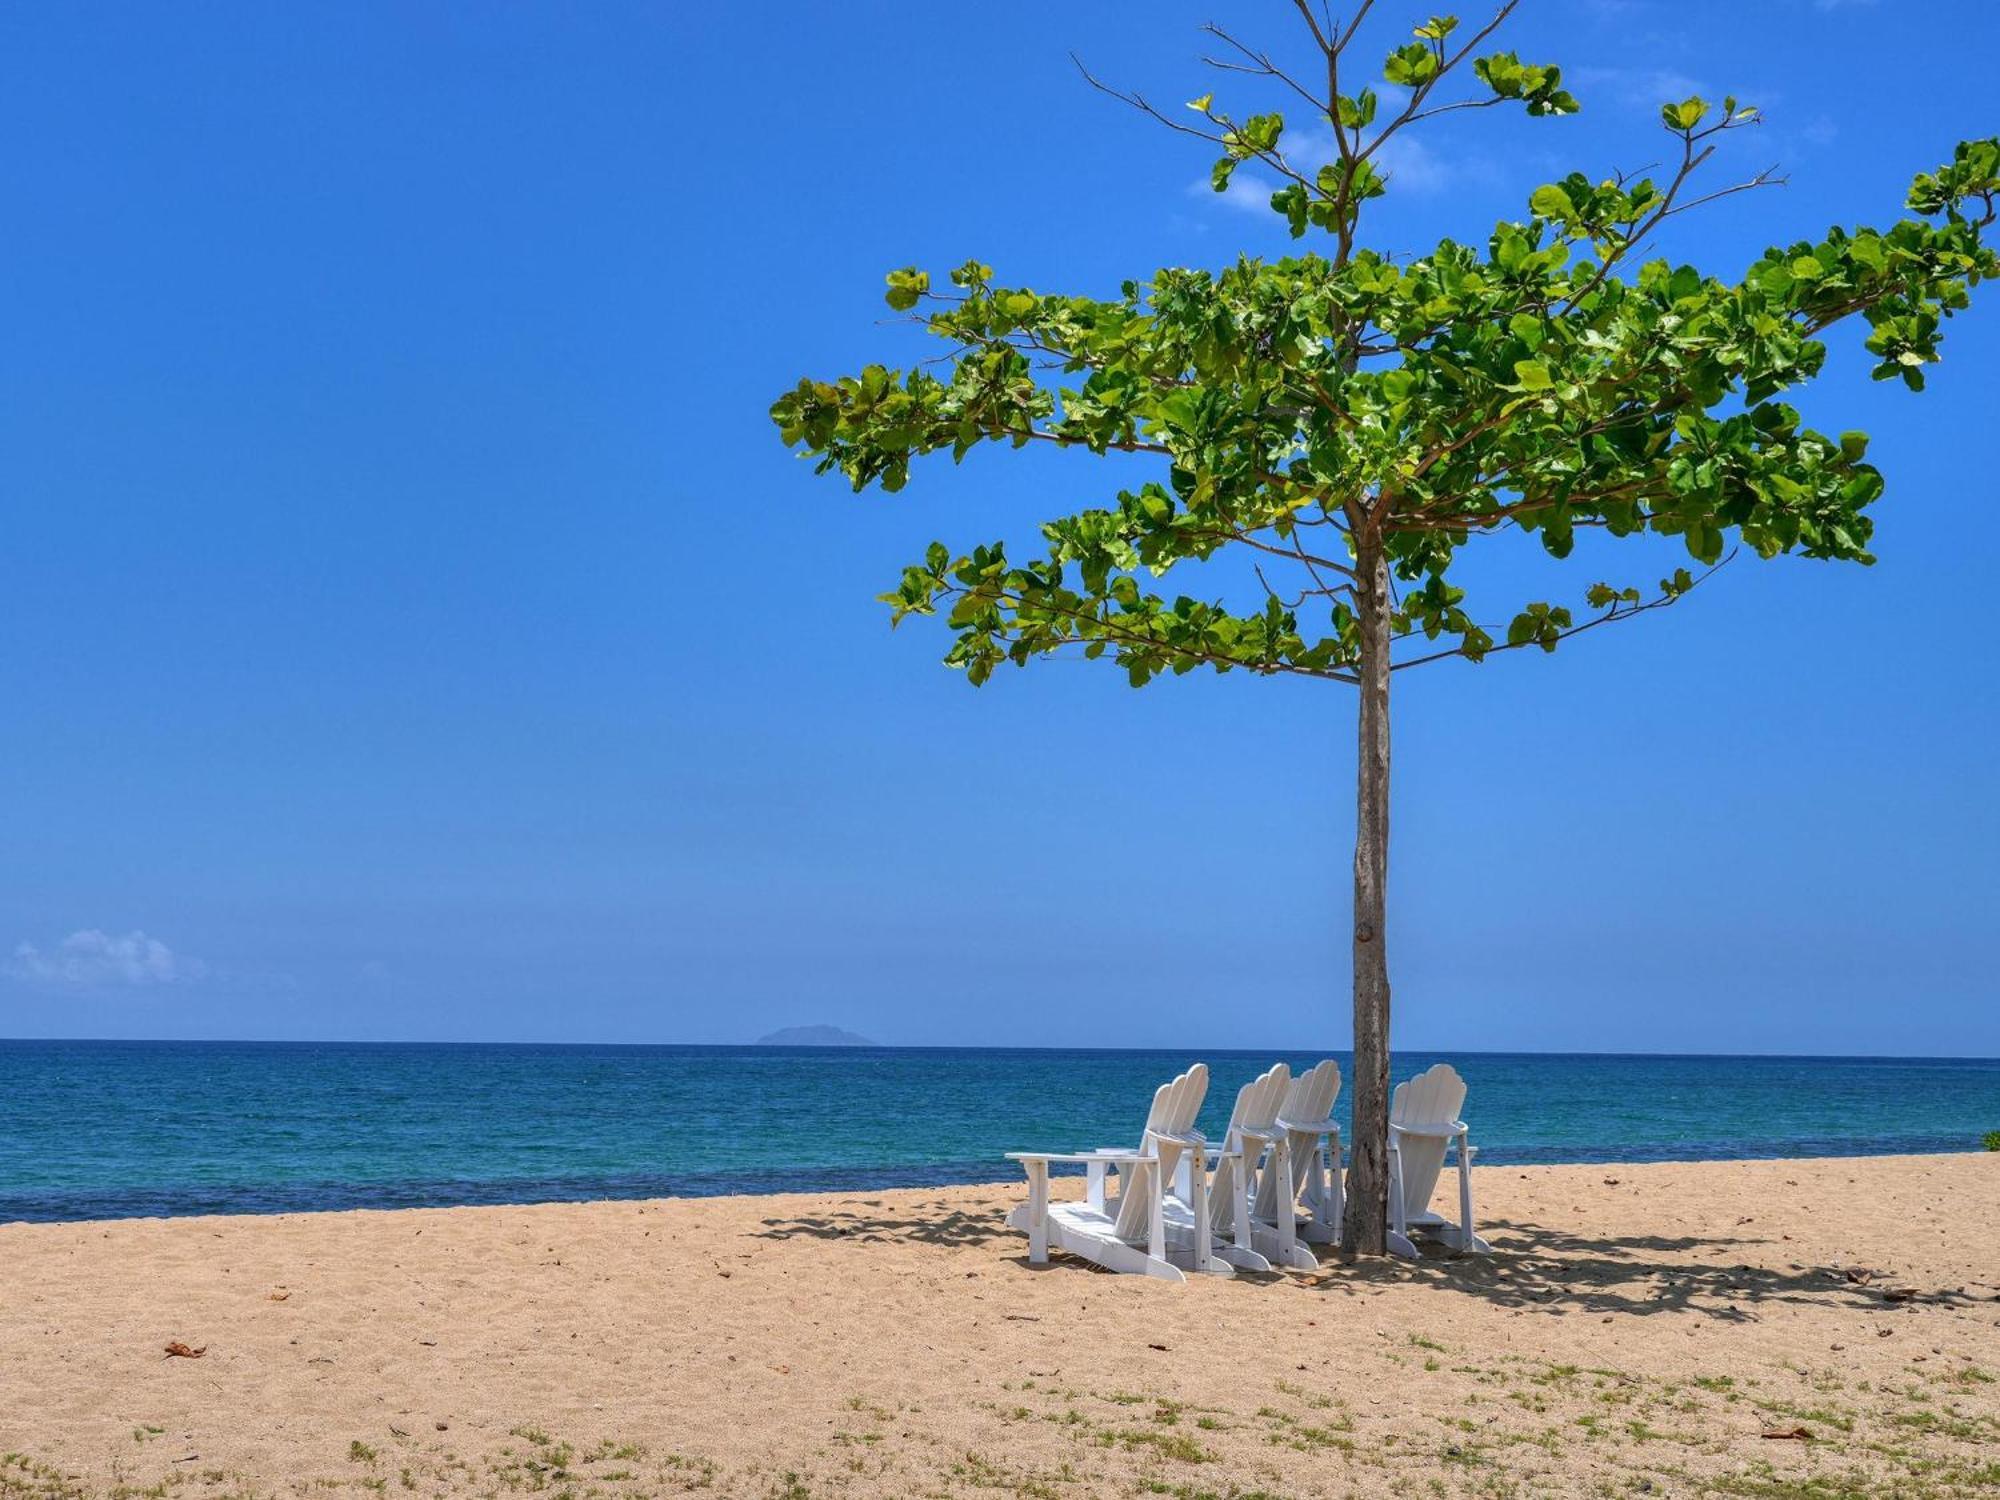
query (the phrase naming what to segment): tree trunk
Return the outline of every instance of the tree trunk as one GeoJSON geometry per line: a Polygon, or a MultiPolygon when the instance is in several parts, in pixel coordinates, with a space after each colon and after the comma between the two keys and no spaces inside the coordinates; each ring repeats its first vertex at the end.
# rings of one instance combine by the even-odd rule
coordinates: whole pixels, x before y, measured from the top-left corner
{"type": "Polygon", "coordinates": [[[1353,1036],[1351,1168],[1347,1184],[1344,1240],[1347,1251],[1363,1254],[1384,1254],[1388,1212],[1387,1162],[1390,992],[1386,955],[1385,907],[1389,830],[1390,724],[1390,603],[1388,561],[1377,539],[1357,537],[1360,704],[1358,718],[1357,815],[1353,887],[1353,1036]]]}

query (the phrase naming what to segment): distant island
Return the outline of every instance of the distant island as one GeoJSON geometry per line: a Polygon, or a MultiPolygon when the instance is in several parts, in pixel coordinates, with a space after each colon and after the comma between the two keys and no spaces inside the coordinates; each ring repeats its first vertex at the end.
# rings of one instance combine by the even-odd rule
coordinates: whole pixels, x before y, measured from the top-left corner
{"type": "Polygon", "coordinates": [[[760,1038],[757,1045],[846,1047],[877,1045],[870,1039],[834,1026],[821,1024],[782,1028],[760,1038]]]}

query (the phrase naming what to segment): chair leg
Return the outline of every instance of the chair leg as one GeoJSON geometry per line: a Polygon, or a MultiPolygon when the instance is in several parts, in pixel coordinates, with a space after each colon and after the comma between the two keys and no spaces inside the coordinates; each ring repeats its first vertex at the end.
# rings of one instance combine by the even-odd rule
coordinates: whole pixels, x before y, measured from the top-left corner
{"type": "Polygon", "coordinates": [[[1246,1251],[1253,1250],[1253,1236],[1251,1219],[1252,1189],[1250,1185],[1253,1175],[1248,1142],[1238,1137],[1235,1175],[1231,1184],[1235,1239],[1236,1247],[1246,1251]]]}
{"type": "Polygon", "coordinates": [[[1458,1247],[1462,1253],[1483,1254],[1491,1248],[1476,1235],[1470,1169],[1473,1153],[1467,1133],[1461,1133],[1458,1139],[1460,1190],[1460,1242],[1458,1247]]]}
{"type": "Polygon", "coordinates": [[[1099,1213],[1105,1212],[1105,1186],[1106,1164],[1100,1161],[1094,1161],[1087,1164],[1087,1184],[1086,1197],[1088,1205],[1099,1213]]]}
{"type": "Polygon", "coordinates": [[[1337,1127],[1331,1132],[1330,1141],[1332,1169],[1330,1174],[1329,1205],[1323,1205],[1321,1211],[1329,1214],[1330,1220],[1329,1230],[1333,1240],[1338,1243],[1344,1236],[1344,1195],[1342,1163],[1342,1142],[1340,1133],[1337,1127]]]}
{"type": "MultiPolygon", "coordinates": [[[[1164,1210],[1166,1190],[1165,1164],[1155,1162],[1152,1166],[1152,1181],[1148,1190],[1149,1202],[1149,1256],[1155,1260],[1165,1261],[1165,1233],[1164,1210]]],[[[1136,1188],[1139,1174],[1135,1171],[1132,1180],[1136,1188]]]]}
{"type": "Polygon", "coordinates": [[[1418,1255],[1413,1242],[1409,1237],[1402,1180],[1402,1169],[1399,1149],[1392,1138],[1387,1151],[1389,1186],[1390,1229],[1387,1238],[1387,1247],[1391,1253],[1404,1258],[1417,1259],[1418,1255]]]}
{"type": "Polygon", "coordinates": [[[1049,1228],[1048,1214],[1049,1194],[1048,1165],[1046,1161],[1032,1160],[1027,1163],[1029,1182],[1030,1260],[1033,1265],[1047,1264],[1049,1228]]]}
{"type": "Polygon", "coordinates": [[[1280,1264],[1289,1264],[1295,1247],[1297,1227],[1296,1200],[1288,1191],[1293,1181],[1290,1158],[1289,1134],[1281,1132],[1272,1143],[1270,1159],[1264,1170],[1273,1174],[1275,1182],[1280,1185],[1276,1227],[1280,1264]]]}
{"type": "Polygon", "coordinates": [[[1193,1264],[1197,1272],[1208,1272],[1211,1266],[1211,1230],[1209,1222],[1208,1193],[1208,1180],[1203,1149],[1188,1152],[1188,1169],[1190,1192],[1189,1202],[1194,1228],[1194,1241],[1193,1264]]]}

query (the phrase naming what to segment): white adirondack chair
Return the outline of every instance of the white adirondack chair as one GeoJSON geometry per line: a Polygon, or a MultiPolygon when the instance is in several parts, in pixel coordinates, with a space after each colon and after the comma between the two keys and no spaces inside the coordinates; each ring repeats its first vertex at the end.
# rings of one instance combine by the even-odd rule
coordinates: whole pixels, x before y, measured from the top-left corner
{"type": "Polygon", "coordinates": [[[1474,1151],[1469,1142],[1469,1128],[1459,1116],[1467,1091],[1463,1080],[1453,1067],[1440,1063],[1394,1087],[1389,1125],[1391,1253],[1417,1258],[1412,1232],[1429,1234],[1459,1253],[1490,1253],[1490,1246],[1475,1234],[1470,1168],[1474,1151]],[[1429,1208],[1449,1147],[1455,1143],[1459,1181],[1459,1220],[1454,1224],[1429,1208]]]}
{"type": "MultiPolygon", "coordinates": [[[[1343,1081],[1337,1061],[1326,1059],[1291,1080],[1276,1123],[1284,1129],[1290,1165],[1291,1201],[1295,1208],[1301,1197],[1309,1213],[1298,1228],[1299,1237],[1312,1244],[1336,1244],[1341,1239],[1344,1211],[1341,1164],[1341,1131],[1331,1115],[1343,1081]],[[1330,1146],[1331,1171],[1320,1144],[1325,1140],[1330,1146]]],[[[1257,1219],[1274,1225],[1279,1221],[1282,1177],[1268,1171],[1260,1177],[1254,1214],[1257,1219]]]]}
{"type": "MultiPolygon", "coordinates": [[[[1210,1252],[1241,1270],[1269,1272],[1275,1264],[1305,1269],[1317,1268],[1317,1258],[1296,1243],[1296,1225],[1279,1216],[1270,1222],[1259,1218],[1255,1206],[1263,1180],[1274,1172],[1289,1180],[1288,1141],[1277,1119],[1292,1082],[1289,1066],[1281,1062],[1239,1089],[1222,1143],[1206,1152],[1213,1172],[1208,1185],[1208,1227],[1216,1239],[1210,1252]]],[[[1179,1189],[1183,1202],[1188,1200],[1189,1159],[1183,1159],[1179,1189]]]]}
{"type": "Polygon", "coordinates": [[[1183,1270],[1229,1276],[1233,1268],[1213,1255],[1208,1225],[1206,1142],[1193,1128],[1208,1086],[1208,1068],[1199,1063],[1157,1090],[1137,1150],[1107,1148],[1081,1153],[1010,1152],[1007,1157],[1022,1163],[1029,1181],[1029,1199],[1008,1215],[1008,1224],[1029,1234],[1031,1264],[1046,1264],[1050,1245],[1115,1271],[1184,1282],[1183,1270]],[[1054,1162],[1083,1163],[1087,1170],[1086,1198],[1080,1202],[1050,1203],[1048,1167],[1054,1162]],[[1188,1162],[1188,1202],[1182,1205],[1170,1191],[1182,1162],[1188,1162]],[[1105,1190],[1107,1170],[1116,1170],[1120,1191],[1108,1201],[1105,1190]]]}

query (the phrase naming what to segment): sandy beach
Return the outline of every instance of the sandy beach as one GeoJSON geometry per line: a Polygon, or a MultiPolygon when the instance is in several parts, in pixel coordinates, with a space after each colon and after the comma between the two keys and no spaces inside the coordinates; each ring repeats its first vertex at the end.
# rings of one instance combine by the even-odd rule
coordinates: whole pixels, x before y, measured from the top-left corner
{"type": "Polygon", "coordinates": [[[811,1496],[1262,1496],[1601,1494],[1808,1496],[1974,1494],[2000,1487],[2000,1155],[1967,1156],[1605,1167],[1478,1168],[1491,1259],[1324,1265],[1319,1272],[1173,1285],[1098,1273],[1065,1258],[1037,1271],[1001,1220],[1013,1187],[0,1227],[0,1495],[410,1493],[811,1496]]]}

